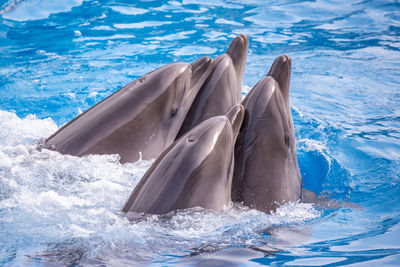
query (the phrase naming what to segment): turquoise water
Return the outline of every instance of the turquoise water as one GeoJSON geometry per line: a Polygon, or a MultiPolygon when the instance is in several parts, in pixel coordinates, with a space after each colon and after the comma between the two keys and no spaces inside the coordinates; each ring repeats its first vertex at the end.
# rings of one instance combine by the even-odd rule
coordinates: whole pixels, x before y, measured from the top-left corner
{"type": "Polygon", "coordinates": [[[259,265],[397,266],[400,262],[400,4],[396,1],[301,1],[221,0],[145,1],[133,3],[129,1],[35,0],[0,1],[0,266],[40,266],[50,262],[56,265],[101,265],[116,266],[137,264],[168,265],[227,264],[259,265]],[[236,204],[220,213],[199,209],[191,209],[162,216],[139,216],[130,221],[119,213],[122,206],[134,187],[152,162],[146,161],[120,165],[116,155],[77,158],[48,151],[39,152],[34,149],[36,141],[53,133],[58,127],[132,80],[163,65],[176,61],[190,62],[204,55],[215,57],[224,52],[232,39],[242,32],[249,36],[249,51],[243,84],[243,95],[265,75],[274,58],[287,53],[292,59],[291,103],[296,133],[298,157],[305,188],[343,204],[330,206],[295,203],[280,208],[275,214],[269,215],[236,204]]]}

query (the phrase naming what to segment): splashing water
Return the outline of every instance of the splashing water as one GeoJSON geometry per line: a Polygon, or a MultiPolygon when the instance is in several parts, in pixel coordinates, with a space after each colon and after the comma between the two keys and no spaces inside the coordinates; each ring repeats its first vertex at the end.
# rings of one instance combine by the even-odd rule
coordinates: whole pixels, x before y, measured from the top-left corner
{"type": "Polygon", "coordinates": [[[281,208],[272,216],[240,206],[229,208],[222,214],[198,208],[175,212],[163,216],[134,214],[129,219],[121,214],[121,208],[140,178],[149,167],[153,161],[140,161],[129,164],[119,164],[119,155],[91,155],[80,158],[61,154],[47,150],[37,151],[31,140],[47,136],[57,129],[52,119],[39,120],[32,115],[20,120],[14,113],[1,111],[3,133],[1,139],[3,144],[0,148],[1,185],[2,191],[0,206],[2,227],[1,240],[14,245],[22,259],[27,255],[47,261],[55,261],[67,264],[78,262],[107,261],[114,258],[124,261],[152,261],[153,257],[168,258],[168,255],[183,256],[205,247],[220,248],[235,246],[239,244],[253,245],[260,244],[265,240],[262,234],[263,229],[276,225],[298,223],[317,218],[320,213],[309,204],[292,204],[281,208]],[[16,128],[7,127],[11,124],[16,124],[16,128]]]}

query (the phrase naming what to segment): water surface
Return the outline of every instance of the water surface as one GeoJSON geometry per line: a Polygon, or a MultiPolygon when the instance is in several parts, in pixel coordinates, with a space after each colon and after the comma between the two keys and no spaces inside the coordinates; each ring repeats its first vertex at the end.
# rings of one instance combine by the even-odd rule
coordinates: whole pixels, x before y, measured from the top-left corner
{"type": "Polygon", "coordinates": [[[49,262],[62,265],[91,264],[116,266],[137,264],[168,265],[224,264],[309,266],[374,265],[397,266],[400,260],[400,4],[396,1],[332,1],[328,0],[300,1],[222,0],[140,1],[25,0],[1,1],[0,31],[0,266],[40,266],[49,262]],[[138,215],[130,220],[120,215],[120,209],[136,184],[152,162],[144,161],[120,165],[117,155],[74,157],[47,151],[38,152],[34,149],[37,139],[48,136],[63,124],[134,79],[163,65],[178,61],[191,62],[204,55],[214,57],[224,52],[232,39],[242,32],[249,36],[249,51],[243,86],[243,96],[264,76],[275,58],[286,53],[292,58],[291,102],[296,133],[298,160],[305,188],[345,204],[329,208],[299,203],[281,207],[275,214],[269,215],[236,204],[220,213],[197,208],[175,212],[161,216],[138,215]]]}

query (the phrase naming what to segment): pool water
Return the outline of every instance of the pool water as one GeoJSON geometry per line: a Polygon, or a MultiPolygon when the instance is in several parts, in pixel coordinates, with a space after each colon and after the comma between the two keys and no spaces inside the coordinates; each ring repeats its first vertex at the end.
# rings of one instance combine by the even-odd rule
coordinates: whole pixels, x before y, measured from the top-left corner
{"type": "Polygon", "coordinates": [[[163,265],[258,265],[395,266],[400,264],[400,6],[399,1],[379,0],[338,1],[334,0],[299,1],[295,0],[270,1],[210,0],[155,1],[9,0],[0,3],[0,265],[8,266],[77,265],[131,266],[136,264],[163,265]],[[48,136],[74,117],[134,79],[163,65],[178,61],[191,62],[202,56],[215,57],[224,52],[233,38],[241,32],[249,35],[249,51],[243,84],[243,96],[264,76],[277,55],[288,54],[292,59],[291,104],[296,133],[298,159],[304,187],[328,199],[324,205],[294,203],[282,207],[270,215],[235,204],[220,213],[198,208],[179,211],[160,216],[138,214],[134,219],[121,216],[120,209],[152,161],[120,164],[117,155],[92,155],[80,158],[45,150],[41,152],[34,149],[37,140],[48,136]]]}

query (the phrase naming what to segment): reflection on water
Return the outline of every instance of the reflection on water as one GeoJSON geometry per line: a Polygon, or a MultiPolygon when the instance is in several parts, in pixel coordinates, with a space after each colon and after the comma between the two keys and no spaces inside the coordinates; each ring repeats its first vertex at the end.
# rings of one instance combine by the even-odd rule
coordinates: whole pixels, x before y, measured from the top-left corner
{"type": "Polygon", "coordinates": [[[25,265],[57,262],[64,265],[85,264],[131,265],[136,262],[159,264],[231,264],[344,265],[348,264],[395,265],[399,263],[400,177],[400,93],[400,5],[395,1],[277,1],[201,0],[128,2],[124,1],[87,1],[9,0],[0,6],[0,221],[0,264],[25,265]],[[76,158],[49,151],[36,152],[34,145],[39,138],[46,137],[75,116],[134,79],[163,65],[177,61],[191,62],[203,55],[214,57],[224,52],[231,39],[243,32],[249,35],[249,52],[243,84],[243,95],[264,76],[276,56],[287,53],[292,58],[291,105],[296,130],[297,150],[304,187],[334,200],[360,205],[362,210],[350,205],[328,209],[301,203],[288,205],[269,215],[236,204],[222,213],[196,209],[175,212],[162,216],[132,215],[128,218],[120,215],[120,210],[132,189],[151,164],[147,161],[120,165],[117,155],[76,158]]]}

